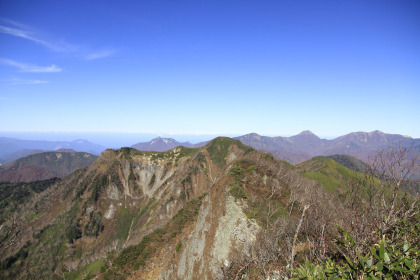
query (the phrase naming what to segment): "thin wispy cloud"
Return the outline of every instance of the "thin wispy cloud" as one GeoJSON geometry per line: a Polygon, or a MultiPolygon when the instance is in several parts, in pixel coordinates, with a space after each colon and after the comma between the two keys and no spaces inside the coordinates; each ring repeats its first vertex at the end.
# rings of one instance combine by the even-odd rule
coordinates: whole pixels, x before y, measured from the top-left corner
{"type": "Polygon", "coordinates": [[[103,58],[108,57],[116,52],[113,50],[109,50],[93,51],[88,48],[73,44],[60,40],[56,40],[48,39],[43,36],[37,31],[26,25],[8,19],[0,18],[0,21],[4,24],[0,24],[0,33],[2,33],[17,37],[26,39],[36,43],[45,47],[52,51],[56,52],[69,53],[73,53],[78,56],[85,58],[87,60],[91,60],[103,58]]]}
{"type": "Polygon", "coordinates": [[[34,85],[45,84],[49,83],[49,81],[41,80],[32,80],[16,78],[11,78],[13,79],[8,80],[9,85],[14,85],[12,86],[19,85],[34,85]]]}
{"type": "Polygon", "coordinates": [[[49,49],[56,52],[73,52],[77,51],[78,48],[65,42],[52,42],[44,40],[38,37],[36,33],[33,31],[0,25],[0,32],[3,33],[22,38],[29,40],[48,48],[49,49]]]}
{"type": "Polygon", "coordinates": [[[86,60],[92,60],[104,58],[110,56],[115,53],[115,50],[102,50],[104,51],[100,51],[88,54],[86,57],[86,60]]]}
{"type": "Polygon", "coordinates": [[[21,23],[19,23],[15,21],[8,19],[4,18],[0,18],[0,21],[7,23],[8,25],[12,25],[20,28],[27,29],[28,29],[29,31],[30,27],[21,23]]]}
{"type": "Polygon", "coordinates": [[[62,69],[53,64],[50,66],[40,66],[29,64],[14,61],[9,59],[1,58],[0,59],[0,64],[2,64],[12,66],[17,68],[24,72],[45,73],[53,73],[60,72],[63,70],[62,69]]]}

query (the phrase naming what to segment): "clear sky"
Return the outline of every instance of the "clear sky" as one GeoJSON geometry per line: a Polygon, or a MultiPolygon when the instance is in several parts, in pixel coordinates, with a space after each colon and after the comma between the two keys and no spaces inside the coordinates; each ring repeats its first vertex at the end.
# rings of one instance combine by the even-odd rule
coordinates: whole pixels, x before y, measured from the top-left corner
{"type": "Polygon", "coordinates": [[[184,1],[42,1],[0,1],[0,137],[11,131],[117,132],[183,134],[243,134],[254,132],[264,135],[292,135],[308,129],[320,136],[333,137],[356,131],[380,131],[420,137],[420,0],[308,1],[291,0],[255,1],[204,0],[184,1]]]}

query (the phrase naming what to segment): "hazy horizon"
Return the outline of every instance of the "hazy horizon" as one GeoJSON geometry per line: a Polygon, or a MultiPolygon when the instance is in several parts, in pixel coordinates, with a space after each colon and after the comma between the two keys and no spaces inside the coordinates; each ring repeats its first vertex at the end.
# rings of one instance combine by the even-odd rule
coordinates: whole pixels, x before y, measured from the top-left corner
{"type": "MultiPolygon", "coordinates": [[[[0,132],[0,137],[8,137],[23,140],[34,140],[57,141],[73,141],[81,139],[90,141],[90,142],[101,145],[107,148],[118,148],[126,146],[131,146],[140,142],[148,142],[157,137],[168,138],[172,138],[179,142],[189,142],[193,144],[211,140],[219,136],[235,137],[245,135],[251,133],[256,133],[262,136],[277,137],[277,136],[286,137],[297,135],[298,133],[290,135],[275,134],[267,135],[256,132],[251,132],[240,134],[179,134],[157,133],[144,133],[110,132],[0,132]]],[[[319,135],[312,131],[314,134],[323,139],[331,140],[344,135],[327,136],[319,135]]],[[[411,135],[403,135],[414,138],[418,138],[411,135]]],[[[359,132],[361,131],[353,131],[346,133],[359,132]]],[[[385,133],[392,134],[387,132],[381,131],[385,133]]],[[[372,131],[364,131],[368,133],[372,131]]]]}

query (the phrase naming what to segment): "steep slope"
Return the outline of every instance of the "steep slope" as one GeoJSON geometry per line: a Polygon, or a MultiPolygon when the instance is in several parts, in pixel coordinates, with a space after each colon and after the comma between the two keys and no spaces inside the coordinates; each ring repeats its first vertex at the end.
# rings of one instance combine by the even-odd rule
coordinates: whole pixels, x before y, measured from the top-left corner
{"type": "MultiPolygon", "coordinates": [[[[24,278],[29,278],[35,275],[43,279],[47,279],[54,274],[62,275],[67,271],[90,264],[98,259],[103,259],[110,252],[119,251],[132,244],[138,244],[143,237],[164,226],[190,202],[203,199],[205,194],[225,176],[225,169],[233,161],[251,150],[238,141],[227,138],[219,138],[201,150],[179,147],[165,153],[143,152],[128,148],[117,150],[107,150],[87,169],[78,171],[40,194],[19,209],[32,215],[15,212],[3,226],[14,236],[18,236],[13,246],[4,246],[7,242],[2,244],[2,261],[8,256],[28,255],[24,262],[16,263],[16,259],[6,259],[7,277],[15,278],[17,274],[24,278]],[[28,274],[21,275],[22,270],[28,274]],[[36,217],[33,221],[28,217],[36,217]]],[[[181,235],[183,228],[177,221],[176,226],[181,235]]],[[[189,215],[180,215],[181,219],[189,219],[189,215]]],[[[192,221],[186,220],[186,225],[192,221]]]]}
{"type": "MultiPolygon", "coordinates": [[[[19,207],[34,198],[33,197],[49,188],[52,185],[58,182],[61,179],[55,178],[46,180],[27,183],[18,183],[0,182],[0,221],[4,221],[5,219],[10,218],[19,207]]],[[[36,216],[36,214],[32,213],[32,218],[36,216]]]]}
{"type": "Polygon", "coordinates": [[[34,154],[17,160],[6,165],[0,167],[0,182],[27,182],[43,180],[56,177],[61,178],[66,176],[78,169],[90,166],[97,158],[97,156],[91,154],[80,152],[65,152],[47,152],[34,154]]]}

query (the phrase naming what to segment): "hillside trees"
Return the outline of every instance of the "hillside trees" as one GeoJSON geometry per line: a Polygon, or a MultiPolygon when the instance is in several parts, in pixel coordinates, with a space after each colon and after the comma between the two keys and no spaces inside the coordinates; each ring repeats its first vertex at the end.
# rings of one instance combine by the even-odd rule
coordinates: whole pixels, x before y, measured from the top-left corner
{"type": "Polygon", "coordinates": [[[409,149],[398,146],[380,151],[370,162],[365,173],[359,173],[356,179],[351,181],[349,190],[343,195],[344,199],[342,202],[345,208],[342,224],[338,226],[337,231],[329,245],[329,258],[306,263],[293,271],[297,279],[330,279],[334,278],[353,279],[416,279],[420,273],[420,246],[419,199],[402,191],[402,187],[410,183],[409,180],[414,168],[418,168],[418,161],[414,158],[408,158],[409,149]]]}
{"type": "MultiPolygon", "coordinates": [[[[266,192],[264,201],[257,206],[268,210],[264,212],[263,227],[253,248],[245,255],[237,254],[231,261],[229,265],[222,268],[226,279],[280,279],[292,277],[296,279],[415,279],[420,274],[419,261],[420,252],[419,239],[420,232],[419,217],[419,198],[403,191],[402,187],[408,185],[412,171],[419,165],[416,159],[407,157],[409,151],[399,146],[380,151],[369,163],[364,173],[356,171],[346,183],[337,187],[332,191],[323,189],[313,181],[303,177],[295,170],[268,164],[266,174],[270,174],[273,179],[264,180],[266,192]],[[284,202],[285,215],[277,216],[275,220],[270,218],[279,200],[284,202]]],[[[247,194],[249,201],[253,201],[252,195],[247,194]]]]}

